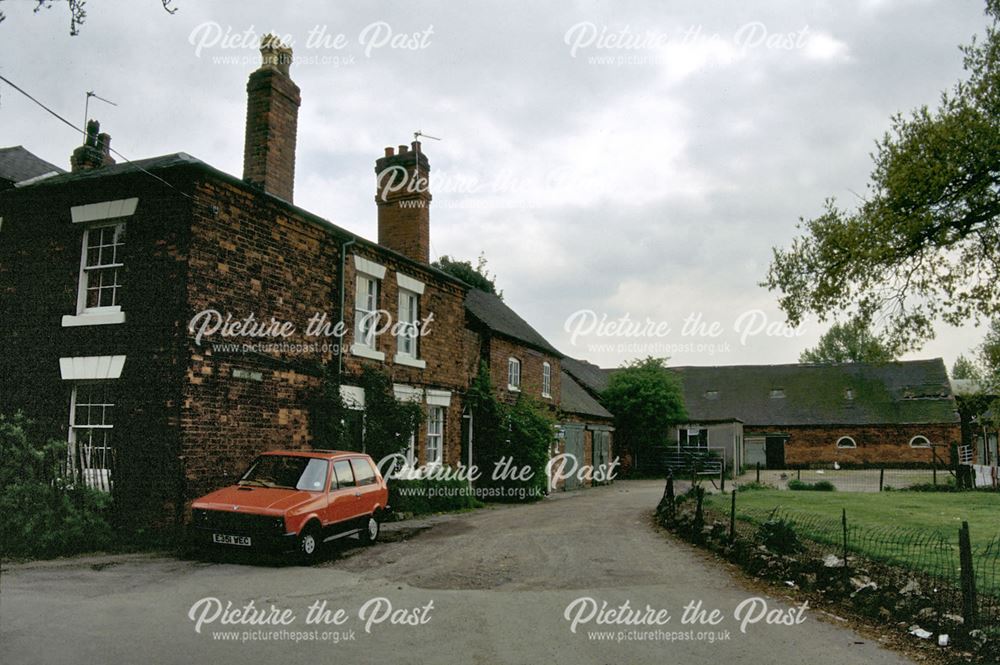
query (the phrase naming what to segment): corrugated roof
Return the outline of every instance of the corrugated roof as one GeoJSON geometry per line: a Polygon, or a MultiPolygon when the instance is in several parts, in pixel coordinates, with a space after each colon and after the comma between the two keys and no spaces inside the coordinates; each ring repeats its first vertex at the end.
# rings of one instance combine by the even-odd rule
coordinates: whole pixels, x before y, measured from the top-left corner
{"type": "Polygon", "coordinates": [[[613,419],[613,415],[597,402],[570,374],[563,370],[561,376],[559,409],[564,412],[607,419],[613,419]]]}
{"type": "Polygon", "coordinates": [[[50,172],[64,173],[63,169],[38,157],[21,146],[0,148],[0,180],[4,180],[10,183],[15,183],[30,179],[50,172]]]}
{"type": "Polygon", "coordinates": [[[466,310],[476,319],[493,332],[513,339],[557,357],[563,356],[547,340],[518,315],[496,295],[477,289],[472,288],[468,291],[465,301],[466,310]]]}

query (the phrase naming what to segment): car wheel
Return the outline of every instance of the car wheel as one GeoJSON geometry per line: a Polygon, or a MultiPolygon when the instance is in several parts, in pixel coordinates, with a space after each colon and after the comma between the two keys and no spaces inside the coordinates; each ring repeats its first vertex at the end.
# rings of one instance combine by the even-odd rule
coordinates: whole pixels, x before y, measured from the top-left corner
{"type": "Polygon", "coordinates": [[[360,533],[361,541],[365,544],[372,544],[376,542],[380,534],[381,527],[378,514],[374,513],[365,519],[360,533]]]}
{"type": "Polygon", "coordinates": [[[314,525],[310,525],[305,527],[299,537],[298,546],[298,553],[300,558],[307,563],[315,561],[318,557],[322,542],[320,536],[319,529],[314,525]]]}

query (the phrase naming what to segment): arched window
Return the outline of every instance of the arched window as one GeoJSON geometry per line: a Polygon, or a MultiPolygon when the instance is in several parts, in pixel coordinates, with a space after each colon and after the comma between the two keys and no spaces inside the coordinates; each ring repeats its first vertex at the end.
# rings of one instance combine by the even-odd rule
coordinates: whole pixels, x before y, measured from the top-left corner
{"type": "Polygon", "coordinates": [[[854,439],[848,436],[844,436],[837,440],[837,448],[850,449],[856,448],[857,445],[854,439]]]}
{"type": "Polygon", "coordinates": [[[927,448],[932,447],[928,438],[922,435],[918,435],[913,437],[910,441],[910,446],[914,448],[927,448]]]}

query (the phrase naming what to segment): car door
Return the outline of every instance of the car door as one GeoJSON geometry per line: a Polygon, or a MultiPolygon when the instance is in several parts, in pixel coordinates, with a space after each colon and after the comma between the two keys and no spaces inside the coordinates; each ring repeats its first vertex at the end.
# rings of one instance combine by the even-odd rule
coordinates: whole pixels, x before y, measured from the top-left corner
{"type": "Polygon", "coordinates": [[[327,513],[329,525],[337,524],[351,520],[358,516],[359,493],[356,484],[352,467],[349,459],[340,459],[333,462],[327,513]]]}
{"type": "Polygon", "coordinates": [[[367,458],[351,458],[351,463],[359,495],[358,507],[360,515],[369,515],[373,513],[379,502],[380,494],[380,487],[377,481],[375,471],[370,462],[367,458]]]}

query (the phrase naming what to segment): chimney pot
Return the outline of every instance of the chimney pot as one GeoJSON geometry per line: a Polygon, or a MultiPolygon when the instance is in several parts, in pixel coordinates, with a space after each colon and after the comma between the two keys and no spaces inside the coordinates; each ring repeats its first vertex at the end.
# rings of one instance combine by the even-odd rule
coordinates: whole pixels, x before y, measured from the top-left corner
{"type": "Polygon", "coordinates": [[[74,150],[71,156],[71,171],[75,172],[93,169],[115,164],[115,160],[110,156],[110,134],[100,132],[100,123],[95,120],[88,120],[86,128],[86,135],[83,144],[74,150]]]}
{"type": "Polygon", "coordinates": [[[419,151],[419,142],[414,142],[414,150],[410,151],[410,146],[399,145],[394,155],[391,147],[385,149],[385,156],[376,160],[375,171],[377,178],[376,200],[378,212],[378,243],[422,263],[429,263],[430,240],[429,231],[429,206],[432,198],[429,189],[429,162],[425,154],[419,151]]]}
{"type": "Polygon", "coordinates": [[[394,148],[390,146],[391,147],[386,147],[384,150],[384,156],[386,157],[390,157],[394,156],[395,152],[394,153],[394,148]]]}

